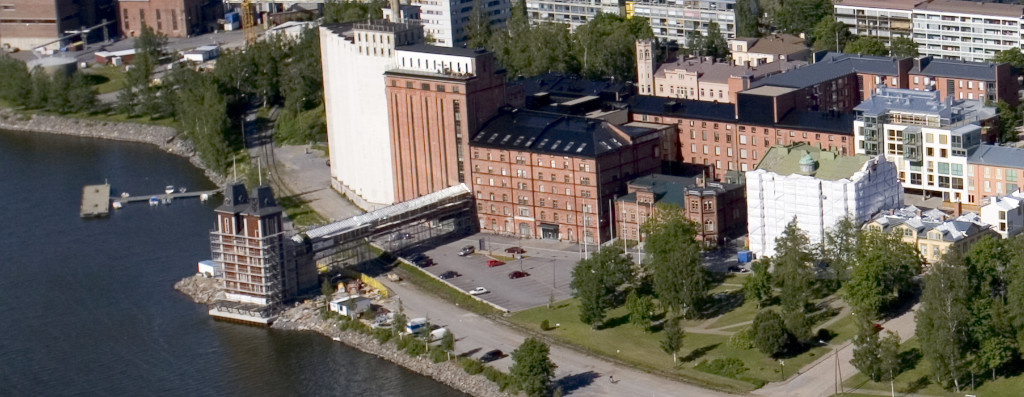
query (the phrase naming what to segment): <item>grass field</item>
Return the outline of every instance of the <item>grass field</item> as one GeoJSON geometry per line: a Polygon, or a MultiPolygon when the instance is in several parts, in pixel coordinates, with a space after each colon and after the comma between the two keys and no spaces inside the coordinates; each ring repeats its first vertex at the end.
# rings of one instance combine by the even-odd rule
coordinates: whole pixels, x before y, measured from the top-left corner
{"type": "Polygon", "coordinates": [[[103,94],[117,91],[121,89],[125,86],[125,74],[120,68],[112,66],[101,66],[81,70],[88,75],[98,93],[103,94]]]}
{"type": "MultiPolygon", "coordinates": [[[[574,299],[559,302],[551,309],[542,306],[511,315],[510,320],[519,325],[545,334],[564,342],[578,346],[586,350],[634,365],[638,367],[680,377],[690,382],[721,390],[740,392],[756,389],[766,382],[780,380],[782,376],[778,362],[758,351],[736,348],[728,345],[729,336],[706,333],[687,332],[679,355],[680,365],[674,366],[670,355],[661,350],[660,343],[663,337],[661,332],[647,333],[628,323],[628,314],[623,306],[608,312],[606,327],[600,330],[595,330],[579,321],[578,305],[574,299]],[[735,379],[703,372],[694,368],[700,362],[733,357],[742,361],[747,370],[735,379]],[[540,322],[546,319],[555,329],[548,331],[540,331],[540,322]]],[[[830,347],[814,347],[797,356],[785,358],[787,378],[796,370],[830,352],[830,347]]],[[[849,318],[843,318],[828,328],[837,334],[832,343],[839,343],[852,337],[855,328],[849,318]]],[[[750,311],[747,318],[752,318],[754,312],[750,311]]]]}

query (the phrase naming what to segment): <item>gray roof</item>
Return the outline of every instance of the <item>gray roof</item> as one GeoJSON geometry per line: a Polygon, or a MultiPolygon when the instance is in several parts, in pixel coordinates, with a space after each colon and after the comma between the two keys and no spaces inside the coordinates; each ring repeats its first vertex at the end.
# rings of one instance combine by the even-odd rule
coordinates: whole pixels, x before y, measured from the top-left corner
{"type": "Polygon", "coordinates": [[[766,77],[752,84],[752,87],[768,85],[798,88],[811,86],[835,79],[854,72],[896,76],[898,71],[897,65],[898,59],[887,57],[867,56],[837,53],[825,53],[821,59],[810,65],[787,72],[766,77]]]}
{"type": "Polygon", "coordinates": [[[919,238],[927,238],[927,233],[932,230],[942,233],[942,240],[952,242],[981,233],[989,229],[989,225],[982,223],[978,215],[973,213],[966,213],[954,219],[948,219],[948,215],[940,211],[934,209],[918,215],[918,208],[912,206],[896,210],[891,214],[883,214],[876,217],[871,222],[883,227],[883,231],[889,232],[898,226],[903,225],[912,229],[919,238]]]}
{"type": "Polygon", "coordinates": [[[959,78],[986,81],[996,81],[996,68],[998,64],[993,63],[958,61],[960,60],[935,59],[931,57],[926,57],[920,59],[910,71],[913,74],[921,74],[931,76],[959,78]]]}
{"type": "Polygon", "coordinates": [[[967,161],[970,164],[974,164],[1024,169],[1024,149],[1003,146],[999,146],[984,144],[986,145],[980,145],[970,150],[967,161]]]}
{"type": "MultiPolygon", "coordinates": [[[[685,196],[687,191],[698,191],[704,195],[715,195],[738,189],[743,189],[744,185],[713,182],[709,182],[703,187],[698,187],[696,183],[697,177],[687,177],[659,174],[653,174],[630,180],[627,184],[631,186],[636,186],[651,191],[654,195],[656,203],[664,203],[676,205],[680,208],[685,208],[685,196]]],[[[615,199],[619,201],[631,203],[636,202],[636,193],[631,193],[615,199]]]]}
{"type": "Polygon", "coordinates": [[[510,112],[504,112],[488,121],[471,139],[471,145],[475,146],[567,156],[594,157],[632,145],[629,141],[618,134],[619,131],[632,138],[658,132],[654,129],[635,126],[618,128],[603,120],[563,114],[525,110],[514,110],[510,112]]]}
{"type": "Polygon", "coordinates": [[[873,96],[855,107],[854,110],[869,116],[879,116],[894,111],[921,114],[937,115],[940,119],[940,127],[955,126],[965,122],[972,122],[986,120],[996,115],[995,107],[986,106],[981,100],[954,100],[951,95],[943,99],[938,91],[921,91],[908,89],[888,88],[883,85],[878,88],[873,96]]]}

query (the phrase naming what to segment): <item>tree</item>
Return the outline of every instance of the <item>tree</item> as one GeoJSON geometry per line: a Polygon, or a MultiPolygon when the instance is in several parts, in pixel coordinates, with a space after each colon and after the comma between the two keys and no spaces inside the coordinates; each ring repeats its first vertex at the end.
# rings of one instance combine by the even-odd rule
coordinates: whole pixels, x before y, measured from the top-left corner
{"type": "Polygon", "coordinates": [[[97,99],[96,97],[97,93],[88,79],[85,73],[79,72],[75,72],[72,76],[70,84],[68,88],[67,96],[69,103],[68,111],[77,113],[91,111],[96,107],[97,99]]]}
{"type": "Polygon", "coordinates": [[[855,248],[856,264],[851,273],[851,277],[847,285],[846,299],[859,314],[870,320],[878,316],[882,308],[897,302],[901,296],[905,296],[913,288],[913,278],[919,274],[924,260],[916,247],[902,241],[900,234],[869,231],[861,235],[860,241],[855,248]]]}
{"type": "Polygon", "coordinates": [[[650,24],[646,18],[638,17],[626,18],[615,14],[605,13],[598,13],[594,18],[583,25],[576,28],[573,38],[576,59],[581,63],[580,74],[589,79],[602,79],[609,77],[619,81],[636,81],[636,68],[635,45],[637,39],[648,39],[654,37],[650,24]]]}
{"type": "Polygon", "coordinates": [[[683,342],[685,335],[679,324],[678,319],[674,318],[666,324],[665,329],[664,339],[661,340],[660,345],[661,349],[666,353],[672,355],[674,364],[676,364],[678,351],[682,348],[683,342]]]}
{"type": "Polygon", "coordinates": [[[1019,48],[1011,48],[1013,47],[996,52],[990,61],[998,64],[1007,63],[1016,68],[1020,69],[1024,68],[1024,55],[1019,48]]]}
{"type": "Polygon", "coordinates": [[[178,120],[181,128],[190,139],[202,162],[208,167],[214,170],[221,171],[225,170],[230,156],[230,152],[225,135],[227,128],[227,103],[214,82],[212,76],[188,70],[184,72],[188,77],[182,79],[183,84],[175,89],[179,103],[176,110],[178,120]]]}
{"type": "Polygon", "coordinates": [[[885,337],[880,340],[878,352],[879,357],[878,364],[878,371],[880,374],[880,379],[892,381],[902,370],[902,358],[900,354],[900,347],[901,343],[898,335],[892,332],[887,332],[885,337]]]}
{"type": "Polygon", "coordinates": [[[334,285],[329,279],[325,278],[321,285],[321,291],[322,295],[328,298],[328,299],[334,294],[336,290],[334,285]]]}
{"type": "Polygon", "coordinates": [[[697,232],[697,225],[685,218],[681,209],[675,206],[659,205],[655,211],[655,215],[642,226],[647,236],[644,249],[649,256],[648,265],[652,276],[654,292],[662,305],[688,318],[696,315],[706,296],[709,286],[707,273],[701,263],[700,248],[694,238],[697,232]]]}
{"type": "Polygon", "coordinates": [[[852,362],[850,363],[862,373],[869,377],[873,381],[877,382],[881,380],[881,373],[880,369],[881,365],[880,355],[881,347],[878,332],[874,327],[872,322],[862,316],[857,316],[858,328],[858,332],[853,341],[854,345],[852,362]]]}
{"type": "Polygon", "coordinates": [[[951,384],[959,391],[960,382],[968,371],[968,362],[967,358],[969,338],[967,334],[971,314],[968,308],[969,284],[962,254],[957,249],[950,249],[924,278],[924,289],[916,319],[916,333],[921,343],[924,358],[930,363],[936,384],[947,386],[951,384]]]}
{"type": "Polygon", "coordinates": [[[1017,129],[1021,124],[1024,119],[1024,104],[1015,107],[1001,100],[996,103],[997,113],[999,117],[998,132],[999,130],[999,138],[1002,143],[1016,141],[1017,129]]]}
{"type": "Polygon", "coordinates": [[[708,35],[702,35],[699,31],[693,30],[687,32],[687,41],[686,46],[689,54],[699,56],[709,56],[718,59],[723,58],[728,55],[729,51],[728,45],[720,29],[719,25],[715,22],[710,22],[708,26],[708,35]]]}
{"type": "Polygon", "coordinates": [[[843,51],[845,53],[865,55],[882,56],[888,55],[889,51],[881,40],[875,37],[869,36],[861,36],[846,45],[843,51]]]}
{"type": "Polygon", "coordinates": [[[811,31],[815,24],[822,19],[832,19],[832,5],[831,1],[825,0],[789,0],[774,14],[774,23],[782,32],[794,34],[805,33],[811,31]]]}
{"type": "Polygon", "coordinates": [[[772,296],[771,275],[768,270],[770,265],[769,260],[761,260],[754,262],[751,266],[751,273],[744,282],[745,295],[755,300],[757,308],[760,309],[764,303],[771,299],[772,296]]]}
{"type": "Polygon", "coordinates": [[[549,358],[549,347],[538,339],[530,337],[525,340],[511,355],[513,363],[508,371],[513,383],[529,396],[534,397],[545,396],[557,367],[549,358]]]}
{"type": "Polygon", "coordinates": [[[630,322],[637,327],[642,329],[646,332],[651,325],[653,305],[651,296],[645,295],[641,296],[637,294],[635,289],[629,293],[626,304],[630,314],[630,322]]]}
{"type": "Polygon", "coordinates": [[[776,254],[772,261],[775,267],[772,278],[780,289],[780,299],[782,306],[781,316],[785,321],[786,329],[800,341],[810,337],[810,328],[805,315],[805,308],[809,301],[813,285],[811,270],[808,264],[812,260],[809,237],[797,226],[797,220],[795,216],[787,225],[780,236],[776,240],[776,254]]]}
{"type": "Polygon", "coordinates": [[[31,73],[31,82],[30,89],[26,106],[30,108],[45,108],[47,104],[52,91],[50,88],[52,81],[49,75],[41,67],[35,67],[31,73]]]}
{"type": "Polygon", "coordinates": [[[396,334],[400,337],[403,335],[408,324],[407,318],[405,314],[401,312],[394,314],[392,322],[392,332],[396,334]]]}
{"type": "Polygon", "coordinates": [[[369,19],[378,19],[382,17],[382,9],[387,6],[387,2],[382,0],[377,0],[365,2],[356,1],[334,0],[326,0],[323,5],[323,12],[324,24],[328,24],[346,22],[369,19]]]}
{"type": "Polygon", "coordinates": [[[31,82],[31,75],[25,63],[21,61],[11,57],[6,54],[0,54],[0,75],[5,76],[0,81],[0,99],[13,105],[22,106],[26,104],[26,100],[32,87],[31,82]]]}
{"type": "Polygon", "coordinates": [[[614,297],[620,287],[632,279],[632,260],[627,256],[623,256],[620,251],[613,249],[602,249],[592,255],[588,259],[581,260],[572,272],[572,280],[570,284],[574,297],[579,298],[581,321],[596,328],[603,323],[605,311],[612,307],[614,297]]]}
{"type": "Polygon", "coordinates": [[[862,232],[855,218],[849,215],[837,220],[836,224],[826,230],[821,246],[822,250],[822,258],[835,273],[836,279],[845,281],[849,279],[850,270],[856,262],[856,254],[862,232]]]}
{"type": "Polygon", "coordinates": [[[158,87],[151,85],[151,76],[163,55],[167,41],[167,37],[161,33],[156,32],[143,21],[140,28],[140,35],[134,39],[135,54],[131,66],[125,74],[125,85],[118,97],[119,106],[122,111],[130,116],[139,113],[151,114],[160,109],[155,105],[158,87]]]}
{"type": "Polygon", "coordinates": [[[901,58],[915,58],[920,55],[917,44],[910,36],[898,36],[890,38],[889,54],[894,57],[901,58]]]}
{"type": "Polygon", "coordinates": [[[455,340],[454,336],[450,330],[444,333],[440,342],[440,348],[446,351],[454,351],[455,344],[455,340]]]}
{"type": "Polygon", "coordinates": [[[979,369],[986,369],[991,371],[992,380],[996,380],[996,374],[998,369],[1004,366],[1014,359],[1016,353],[1014,349],[1014,341],[1003,338],[994,338],[983,341],[980,346],[975,361],[979,369]]]}
{"type": "Polygon", "coordinates": [[[491,28],[489,16],[481,0],[473,0],[473,10],[471,11],[469,23],[466,28],[467,37],[466,42],[466,48],[478,48],[483,47],[489,42],[490,38],[493,33],[491,28]]]}
{"type": "Polygon", "coordinates": [[[760,8],[756,0],[737,0],[735,6],[736,32],[737,37],[760,37],[761,33],[758,24],[758,17],[761,13],[760,8]]]}
{"type": "Polygon", "coordinates": [[[837,21],[833,18],[824,18],[814,25],[812,32],[813,40],[813,49],[816,51],[839,51],[853,39],[854,35],[849,32],[848,28],[844,23],[837,21]]]}
{"type": "Polygon", "coordinates": [[[789,342],[790,338],[782,318],[779,314],[772,310],[766,309],[762,309],[757,312],[753,321],[752,328],[754,339],[754,344],[758,350],[767,355],[774,356],[782,352],[785,347],[789,342]]]}

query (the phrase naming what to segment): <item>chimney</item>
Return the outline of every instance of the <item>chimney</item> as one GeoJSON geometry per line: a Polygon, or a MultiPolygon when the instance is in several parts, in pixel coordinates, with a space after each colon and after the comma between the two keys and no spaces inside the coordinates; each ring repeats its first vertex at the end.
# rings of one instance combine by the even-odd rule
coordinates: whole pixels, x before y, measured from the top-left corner
{"type": "Polygon", "coordinates": [[[962,213],[962,205],[961,201],[957,200],[954,204],[953,213],[953,217],[959,217],[962,213]]]}

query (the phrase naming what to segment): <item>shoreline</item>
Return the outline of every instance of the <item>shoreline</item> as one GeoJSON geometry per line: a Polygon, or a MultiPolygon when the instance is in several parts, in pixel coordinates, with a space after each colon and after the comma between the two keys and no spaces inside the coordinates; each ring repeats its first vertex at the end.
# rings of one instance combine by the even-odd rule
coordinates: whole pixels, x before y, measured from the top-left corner
{"type": "MultiPolygon", "coordinates": [[[[499,390],[497,385],[482,375],[470,375],[463,370],[456,360],[434,363],[424,354],[413,358],[397,348],[392,341],[381,345],[371,336],[348,330],[342,331],[332,321],[321,319],[319,310],[312,300],[300,304],[296,304],[283,311],[275,322],[268,328],[277,330],[314,332],[366,354],[372,355],[443,384],[453,389],[473,396],[484,397],[505,397],[511,395],[499,390]]],[[[217,280],[197,274],[178,281],[174,286],[176,290],[186,295],[197,304],[210,304],[215,297],[217,280]]]]}
{"type": "Polygon", "coordinates": [[[192,144],[175,129],[170,127],[124,122],[104,121],[38,114],[27,115],[9,108],[0,108],[0,129],[23,132],[51,134],[148,144],[153,145],[166,152],[185,158],[196,167],[203,171],[207,178],[221,189],[227,184],[227,178],[207,168],[200,160],[195,152],[192,144]]]}

